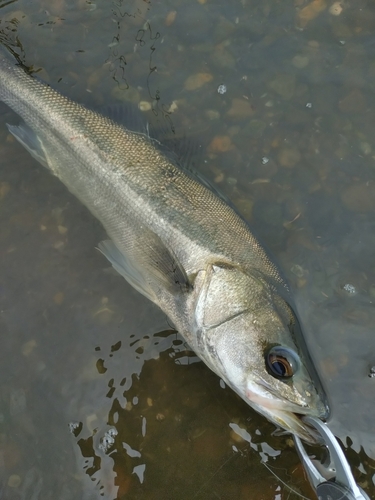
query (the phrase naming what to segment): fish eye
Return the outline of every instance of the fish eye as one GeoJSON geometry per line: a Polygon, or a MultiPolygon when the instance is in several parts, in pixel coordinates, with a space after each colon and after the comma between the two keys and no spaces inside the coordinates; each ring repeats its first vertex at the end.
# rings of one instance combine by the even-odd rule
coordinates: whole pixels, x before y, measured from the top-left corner
{"type": "Polygon", "coordinates": [[[295,352],[290,349],[280,346],[272,346],[267,352],[265,356],[266,366],[269,373],[276,378],[283,379],[289,379],[295,374],[298,369],[299,365],[299,361],[298,357],[295,352]]]}

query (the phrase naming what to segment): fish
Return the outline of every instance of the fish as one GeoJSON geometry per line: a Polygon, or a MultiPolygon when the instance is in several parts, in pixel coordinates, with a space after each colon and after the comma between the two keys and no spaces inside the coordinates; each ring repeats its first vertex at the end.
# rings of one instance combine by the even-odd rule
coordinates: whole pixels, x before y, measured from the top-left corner
{"type": "Polygon", "coordinates": [[[7,125],[9,131],[36,160],[61,180],[102,224],[109,238],[97,246],[116,270],[127,282],[161,309],[200,359],[247,403],[277,426],[309,442],[317,442],[315,431],[301,420],[303,415],[326,419],[329,414],[329,407],[323,386],[309,354],[289,288],[280,271],[245,221],[230,203],[176,154],[151,136],[147,130],[133,130],[114,120],[72,101],[29,73],[24,67],[2,52],[0,58],[0,99],[24,120],[18,125],[7,125]]]}

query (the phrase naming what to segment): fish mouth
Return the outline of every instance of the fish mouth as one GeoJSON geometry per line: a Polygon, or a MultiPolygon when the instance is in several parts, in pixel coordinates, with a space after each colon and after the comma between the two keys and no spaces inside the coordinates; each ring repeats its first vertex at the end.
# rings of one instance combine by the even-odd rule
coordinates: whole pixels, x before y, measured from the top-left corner
{"type": "Polygon", "coordinates": [[[254,401],[247,402],[257,411],[263,415],[277,426],[282,428],[283,430],[278,432],[278,435],[289,433],[296,435],[307,443],[314,445],[319,444],[323,444],[323,440],[317,430],[303,421],[303,417],[307,415],[313,416],[317,416],[316,413],[310,410],[303,413],[280,409],[272,406],[264,406],[254,402],[254,401]]]}
{"type": "Polygon", "coordinates": [[[282,410],[264,411],[258,407],[258,411],[262,412],[271,421],[285,430],[285,433],[291,433],[297,436],[306,442],[313,445],[324,444],[324,442],[318,431],[302,420],[306,414],[295,413],[282,410]]]}
{"type": "Polygon", "coordinates": [[[258,391],[246,390],[246,401],[256,410],[287,433],[291,433],[296,435],[308,443],[313,444],[322,444],[323,440],[317,430],[302,420],[303,416],[313,416],[325,420],[328,414],[328,410],[322,402],[319,408],[313,408],[306,404],[306,406],[301,406],[284,399],[278,394],[273,397],[262,395],[258,391]]]}

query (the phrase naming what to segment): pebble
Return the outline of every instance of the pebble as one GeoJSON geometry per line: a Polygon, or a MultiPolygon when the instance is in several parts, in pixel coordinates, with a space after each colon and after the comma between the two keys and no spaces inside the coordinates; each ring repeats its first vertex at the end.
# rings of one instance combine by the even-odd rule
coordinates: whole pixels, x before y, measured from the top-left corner
{"type": "Polygon", "coordinates": [[[360,90],[356,89],[347,94],[342,100],[339,101],[339,107],[340,111],[348,113],[359,113],[364,111],[366,107],[366,102],[365,98],[360,90]]]}
{"type": "Polygon", "coordinates": [[[63,235],[67,233],[68,229],[68,228],[62,225],[59,225],[57,226],[59,234],[63,235]]]}
{"type": "Polygon", "coordinates": [[[297,67],[297,68],[301,69],[305,67],[309,64],[309,57],[307,56],[301,55],[297,55],[293,57],[292,62],[293,66],[297,67]]]}
{"type": "Polygon", "coordinates": [[[26,409],[26,398],[25,391],[22,389],[15,389],[17,390],[12,390],[10,397],[10,412],[11,416],[19,415],[19,414],[23,413],[26,409]]]}
{"type": "Polygon", "coordinates": [[[294,264],[293,266],[292,264],[291,271],[292,273],[299,278],[302,278],[306,276],[307,272],[303,267],[298,264],[294,264]]]}
{"type": "Polygon", "coordinates": [[[254,203],[253,201],[248,198],[241,198],[238,200],[236,200],[236,206],[239,211],[245,218],[246,219],[250,219],[252,214],[254,203]]]}
{"type": "Polygon", "coordinates": [[[251,119],[248,123],[242,130],[242,135],[245,135],[244,134],[249,137],[253,137],[258,138],[262,136],[267,126],[267,123],[261,120],[255,119],[251,119]]]}
{"type": "Polygon", "coordinates": [[[14,488],[18,488],[22,482],[20,476],[16,475],[17,474],[12,474],[9,478],[7,483],[9,487],[14,488]]]}
{"type": "Polygon", "coordinates": [[[347,188],[343,190],[341,195],[341,199],[344,205],[350,210],[356,212],[367,212],[375,209],[375,184],[370,182],[360,182],[354,183],[354,182],[347,187],[347,188]]]}
{"type": "Polygon", "coordinates": [[[213,75],[209,73],[197,73],[188,77],[185,82],[184,85],[185,90],[192,91],[197,89],[201,87],[205,84],[213,80],[213,75]]]}
{"type": "Polygon", "coordinates": [[[307,24],[318,16],[322,12],[327,8],[326,0],[314,0],[298,12],[297,17],[297,23],[299,27],[304,28],[307,24]]]}
{"type": "Polygon", "coordinates": [[[108,297],[102,297],[101,302],[101,306],[94,312],[93,316],[97,318],[100,322],[101,324],[105,324],[110,322],[112,319],[114,312],[108,305],[109,301],[108,297]]]}
{"type": "Polygon", "coordinates": [[[212,140],[208,147],[208,151],[211,153],[221,153],[226,152],[231,150],[234,146],[229,136],[215,136],[212,140]]]}
{"type": "Polygon", "coordinates": [[[176,18],[177,15],[177,11],[173,10],[168,13],[165,20],[165,25],[167,26],[171,26],[174,22],[176,18]]]}
{"type": "Polygon", "coordinates": [[[234,98],[231,103],[231,106],[227,113],[227,116],[234,119],[242,119],[253,116],[255,112],[254,108],[249,101],[244,99],[234,98]]]}
{"type": "Polygon", "coordinates": [[[217,46],[213,52],[212,57],[212,63],[216,66],[220,68],[227,69],[234,69],[236,65],[236,60],[232,54],[228,50],[224,48],[223,43],[222,45],[217,46]]]}
{"type": "Polygon", "coordinates": [[[322,371],[322,375],[328,378],[332,378],[336,376],[337,374],[337,367],[335,363],[331,358],[326,358],[320,362],[320,366],[322,371]]]}
{"type": "Polygon", "coordinates": [[[370,144],[366,142],[361,142],[359,146],[359,147],[361,151],[364,155],[368,155],[371,154],[372,150],[372,148],[370,144]]]}
{"type": "Polygon", "coordinates": [[[21,351],[24,356],[27,357],[31,354],[37,345],[37,343],[35,339],[33,339],[23,344],[22,349],[21,351]]]}
{"type": "Polygon", "coordinates": [[[329,10],[328,10],[331,15],[338,16],[342,13],[343,9],[342,4],[341,2],[335,2],[330,6],[329,10]]]}
{"type": "Polygon", "coordinates": [[[89,432],[93,432],[96,426],[92,425],[98,421],[98,418],[96,414],[91,414],[86,417],[86,426],[89,432]]]}
{"type": "Polygon", "coordinates": [[[7,443],[2,443],[0,453],[0,464],[1,470],[5,469],[10,471],[16,467],[24,458],[20,448],[13,442],[9,442],[7,443]]]}
{"type": "Polygon", "coordinates": [[[64,293],[62,292],[58,292],[54,295],[53,299],[54,303],[58,305],[61,305],[63,303],[64,299],[64,293]]]}
{"type": "Polygon", "coordinates": [[[294,75],[286,74],[279,74],[277,78],[268,83],[268,87],[278,94],[284,99],[287,100],[291,99],[295,92],[295,88],[296,82],[294,75]]]}
{"type": "Polygon", "coordinates": [[[214,110],[208,109],[210,110],[206,110],[205,114],[209,120],[216,120],[220,118],[220,112],[216,110],[214,110]]]}
{"type": "Polygon", "coordinates": [[[227,177],[226,182],[231,186],[235,186],[237,183],[237,179],[233,177],[227,177]]]}
{"type": "Polygon", "coordinates": [[[57,250],[61,250],[65,245],[65,242],[60,240],[56,241],[53,245],[53,248],[57,250]]]}
{"type": "Polygon", "coordinates": [[[7,182],[0,182],[0,199],[2,199],[7,195],[11,188],[10,189],[10,184],[7,182]]]}
{"type": "Polygon", "coordinates": [[[140,111],[144,112],[148,111],[152,109],[152,106],[150,102],[146,101],[140,101],[138,105],[138,107],[140,110],[140,111]]]}
{"type": "Polygon", "coordinates": [[[113,87],[111,94],[113,98],[122,102],[131,102],[136,103],[140,101],[140,93],[136,88],[132,87],[126,88],[125,89],[123,85],[117,85],[113,87]]]}
{"type": "Polygon", "coordinates": [[[285,167],[286,168],[293,168],[301,159],[301,155],[299,151],[297,149],[293,148],[284,148],[279,152],[278,156],[278,160],[281,166],[285,167]]]}

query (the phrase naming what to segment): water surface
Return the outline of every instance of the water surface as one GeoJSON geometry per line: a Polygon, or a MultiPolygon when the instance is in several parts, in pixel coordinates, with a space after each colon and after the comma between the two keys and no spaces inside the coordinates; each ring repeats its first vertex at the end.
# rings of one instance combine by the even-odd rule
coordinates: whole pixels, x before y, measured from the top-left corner
{"type": "MultiPolygon", "coordinates": [[[[19,0],[0,4],[0,39],[11,44],[22,60],[53,86],[75,100],[100,111],[105,104],[138,103],[149,121],[168,138],[189,146],[198,169],[232,199],[274,256],[292,286],[308,344],[326,386],[332,407],[331,429],[342,439],[357,479],[371,495],[375,495],[373,478],[375,450],[374,413],[375,378],[368,377],[375,362],[375,268],[374,264],[375,228],[374,57],[375,7],[363,0],[341,2],[213,1],[38,1],[19,0]]],[[[2,105],[0,120],[0,367],[0,475],[2,499],[98,499],[295,499],[298,492],[313,499],[290,437],[274,435],[275,427],[249,408],[194,356],[160,311],[109,269],[108,263],[94,247],[106,236],[100,225],[74,197],[9,136],[5,124],[19,121],[9,109],[2,105]]]]}

